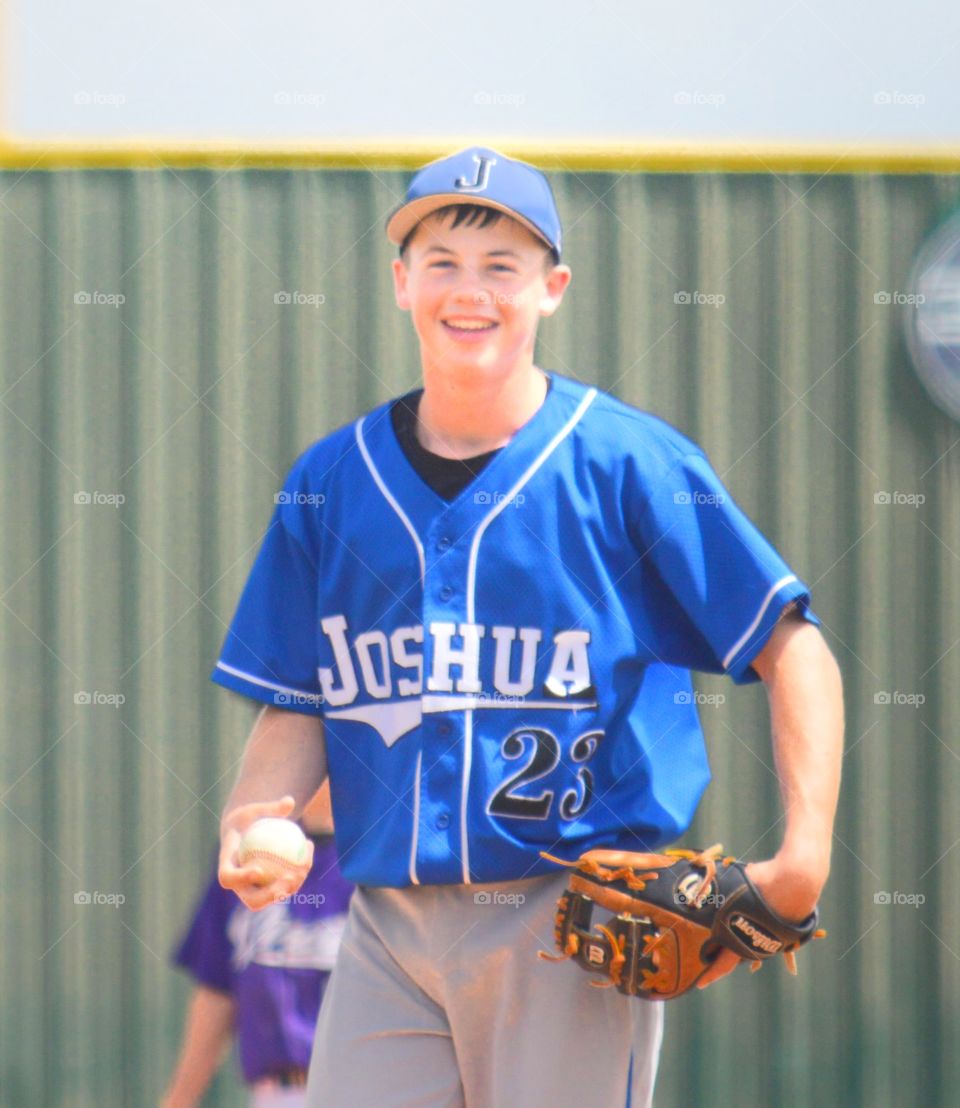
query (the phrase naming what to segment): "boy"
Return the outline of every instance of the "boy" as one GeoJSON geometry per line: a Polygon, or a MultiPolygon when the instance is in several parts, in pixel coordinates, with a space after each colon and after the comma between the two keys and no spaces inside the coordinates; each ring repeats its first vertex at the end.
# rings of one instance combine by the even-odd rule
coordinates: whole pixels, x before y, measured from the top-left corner
{"type": "MultiPolygon", "coordinates": [[[[312,1056],[308,1100],[317,1105],[645,1104],[650,1102],[661,1035],[661,1004],[637,1002],[534,957],[552,944],[554,904],[567,879],[540,852],[575,858],[591,846],[653,851],[684,832],[709,778],[689,670],[729,673],[738,684],[762,678],[770,695],[775,754],[785,805],[783,847],[749,872],[775,912],[797,921],[811,912],[826,879],[839,778],[842,719],[839,673],[808,606],[809,592],[733,503],[697,446],[658,419],[533,364],[537,324],[559,308],[572,274],[561,262],[561,228],[549,185],[537,169],[476,147],[424,167],[388,223],[397,304],[410,312],[420,345],[424,387],[315,443],[295,464],[234,619],[213,679],[268,704],[276,697],[296,711],[268,708],[252,733],[222,824],[221,880],[254,909],[291,890],[297,878],[261,889],[235,861],[236,842],[251,817],[295,811],[329,771],[342,869],[358,886],[312,1056]]],[[[725,951],[704,983],[730,972],[737,959],[725,951]]]]}

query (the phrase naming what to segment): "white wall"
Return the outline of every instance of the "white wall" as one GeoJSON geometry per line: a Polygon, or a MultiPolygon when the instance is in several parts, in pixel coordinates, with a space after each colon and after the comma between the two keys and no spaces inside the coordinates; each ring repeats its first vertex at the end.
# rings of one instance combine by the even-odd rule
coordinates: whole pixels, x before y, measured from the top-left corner
{"type": "Polygon", "coordinates": [[[80,0],[6,0],[7,127],[17,134],[126,137],[148,135],[269,139],[361,137],[484,136],[845,140],[859,144],[906,138],[929,145],[960,139],[960,8],[943,0],[832,2],[825,0],[659,3],[607,0],[462,3],[450,0],[319,3],[240,0],[80,0]]]}

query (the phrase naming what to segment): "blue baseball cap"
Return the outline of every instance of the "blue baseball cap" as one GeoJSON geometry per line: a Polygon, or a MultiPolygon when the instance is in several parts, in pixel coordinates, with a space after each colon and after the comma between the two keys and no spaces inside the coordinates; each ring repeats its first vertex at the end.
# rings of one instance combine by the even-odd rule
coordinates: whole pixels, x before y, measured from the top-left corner
{"type": "Polygon", "coordinates": [[[559,260],[561,250],[562,230],[553,194],[546,177],[535,167],[487,148],[472,147],[428,164],[418,171],[411,181],[405,200],[389,217],[386,227],[388,239],[400,247],[417,224],[432,212],[451,204],[474,204],[493,208],[515,219],[544,242],[559,260]]]}

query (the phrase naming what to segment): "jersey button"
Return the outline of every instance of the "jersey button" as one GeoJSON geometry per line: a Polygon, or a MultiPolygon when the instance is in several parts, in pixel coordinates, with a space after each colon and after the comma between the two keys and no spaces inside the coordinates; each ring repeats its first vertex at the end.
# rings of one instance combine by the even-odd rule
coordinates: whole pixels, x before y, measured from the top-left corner
{"type": "Polygon", "coordinates": [[[437,829],[444,830],[449,827],[450,821],[450,816],[446,813],[441,813],[436,820],[437,829]]]}
{"type": "Polygon", "coordinates": [[[443,535],[438,541],[437,546],[438,550],[442,551],[446,551],[451,545],[451,541],[449,537],[443,535]]]}
{"type": "Polygon", "coordinates": [[[438,726],[438,731],[441,736],[450,736],[452,729],[452,725],[446,721],[441,721],[438,726]]]}
{"type": "Polygon", "coordinates": [[[439,590],[439,596],[442,601],[447,601],[452,597],[454,589],[446,584],[439,590]]]}

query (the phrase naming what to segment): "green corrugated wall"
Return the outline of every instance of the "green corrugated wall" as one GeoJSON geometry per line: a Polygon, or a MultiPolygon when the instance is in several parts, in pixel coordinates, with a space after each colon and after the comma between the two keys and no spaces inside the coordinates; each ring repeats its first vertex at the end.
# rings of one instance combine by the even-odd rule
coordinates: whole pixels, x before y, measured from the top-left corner
{"type": "MultiPolygon", "coordinates": [[[[0,172],[0,624],[2,628],[0,1103],[7,1106],[153,1104],[171,1068],[188,987],[167,960],[202,878],[253,708],[206,680],[285,471],[307,443],[416,381],[418,361],[408,319],[394,307],[383,221],[402,189],[402,173],[282,170],[0,172]],[[323,303],[276,304],[280,292],[303,294],[323,303]],[[79,892],[125,902],[75,904],[79,892]]],[[[876,292],[904,290],[911,259],[925,234],[959,201],[960,179],[947,175],[555,174],[575,279],[559,316],[543,325],[539,364],[594,382],[664,416],[703,444],[734,493],[807,581],[847,682],[848,748],[831,883],[823,906],[830,939],[803,953],[798,980],[776,964],[669,1007],[658,1105],[952,1104],[960,1083],[960,704],[960,428],[931,405],[908,366],[895,308],[874,303],[876,292]],[[923,905],[875,903],[880,891],[926,897],[923,905]],[[875,503],[880,491],[925,497],[922,505],[875,503]],[[723,303],[676,303],[678,292],[719,298],[723,303]]],[[[726,700],[702,706],[715,777],[689,842],[717,840],[755,859],[776,849],[778,804],[762,691],[707,678],[700,688],[726,700]]],[[[238,1086],[223,1076],[208,1103],[235,1103],[238,1086]]]]}

